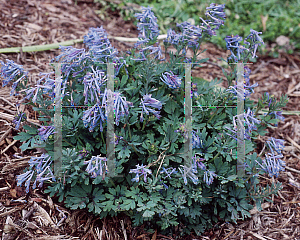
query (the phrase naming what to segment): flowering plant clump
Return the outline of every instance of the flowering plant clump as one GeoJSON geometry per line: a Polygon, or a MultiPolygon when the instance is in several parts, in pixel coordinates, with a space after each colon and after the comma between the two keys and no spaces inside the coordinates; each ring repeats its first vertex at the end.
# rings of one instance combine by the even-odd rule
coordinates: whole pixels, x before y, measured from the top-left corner
{"type": "MultiPolygon", "coordinates": [[[[51,196],[55,195],[71,209],[85,209],[101,217],[114,216],[121,212],[131,217],[135,225],[140,225],[147,220],[151,228],[172,233],[174,226],[182,234],[193,232],[200,234],[219,220],[234,221],[247,217],[254,204],[260,209],[260,204],[280,189],[280,183],[260,187],[259,183],[259,175],[266,173],[270,176],[278,176],[279,172],[284,170],[285,163],[282,159],[283,140],[272,138],[266,143],[265,158],[261,159],[254,151],[257,147],[255,140],[258,136],[266,133],[265,129],[284,119],[279,110],[287,103],[287,97],[282,97],[279,101],[265,93],[256,105],[249,98],[257,84],[250,85],[250,70],[246,65],[244,71],[244,96],[241,96],[238,85],[234,85],[237,75],[236,64],[230,65],[232,71],[225,75],[229,84],[228,90],[214,87],[221,82],[216,79],[211,82],[201,81],[195,76],[191,85],[192,105],[192,130],[189,138],[188,124],[185,120],[185,63],[193,63],[193,68],[206,60],[198,58],[201,43],[212,36],[225,21],[224,5],[211,4],[207,9],[206,20],[201,18],[202,24],[198,26],[185,22],[177,25],[181,33],[170,29],[164,42],[164,54],[157,40],[159,31],[156,19],[150,8],[143,8],[142,13],[137,14],[139,35],[139,40],[133,49],[120,56],[108,39],[106,31],[102,28],[91,28],[83,40],[88,49],[78,49],[71,47],[61,47],[62,53],[51,62],[61,64],[62,130],[62,176],[54,176],[54,144],[58,141],[55,137],[59,130],[55,129],[54,114],[55,87],[59,83],[59,79],[55,79],[54,72],[41,74],[41,78],[35,86],[26,86],[28,73],[20,66],[11,61],[2,62],[1,75],[4,85],[13,82],[11,94],[19,94],[22,98],[17,104],[29,104],[38,112],[42,127],[27,121],[22,112],[17,114],[13,122],[17,130],[22,126],[25,131],[13,138],[24,142],[20,149],[44,148],[45,152],[42,156],[30,158],[29,165],[25,172],[17,177],[18,185],[24,184],[28,193],[32,181],[32,188],[42,187],[44,181],[50,182],[45,190],[51,196]],[[115,119],[113,143],[115,144],[114,176],[110,176],[110,163],[106,138],[108,131],[108,101],[111,95],[114,99],[113,103],[115,119]],[[238,137],[237,125],[243,120],[245,124],[244,134],[245,150],[245,176],[239,177],[236,168],[237,162],[236,149],[238,137]],[[236,106],[239,97],[244,97],[245,112],[237,115],[237,108],[223,106],[236,106]],[[191,160],[186,158],[184,147],[187,139],[191,138],[192,156],[191,160]],[[108,88],[108,81],[112,76],[114,83],[114,92],[108,88]],[[109,71],[107,63],[114,63],[114,77],[109,71]],[[270,110],[264,115],[257,114],[262,107],[270,110]],[[188,59],[187,52],[190,48],[194,54],[188,59]],[[176,48],[175,52],[167,51],[170,46],[176,48]],[[208,106],[220,106],[214,108],[208,106]]],[[[228,63],[246,63],[250,57],[256,57],[257,49],[263,42],[258,32],[252,30],[241,46],[242,37],[236,36],[229,36],[224,39],[231,54],[227,59],[228,63]]]]}

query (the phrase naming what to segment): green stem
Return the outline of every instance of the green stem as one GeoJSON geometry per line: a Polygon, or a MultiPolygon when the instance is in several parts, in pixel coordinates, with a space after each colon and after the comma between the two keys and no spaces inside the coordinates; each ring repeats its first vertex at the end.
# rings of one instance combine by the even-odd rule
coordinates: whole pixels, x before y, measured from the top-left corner
{"type": "Polygon", "coordinates": [[[66,140],[63,138],[63,142],[64,141],[74,148],[76,147],[74,145],[70,143],[66,140]]]}
{"type": "Polygon", "coordinates": [[[143,131],[146,125],[146,119],[144,119],[143,124],[142,130],[140,131],[143,131]]]}
{"type": "Polygon", "coordinates": [[[103,137],[103,132],[101,130],[101,136],[103,143],[105,143],[104,136],[103,137]]]}
{"type": "Polygon", "coordinates": [[[130,125],[127,119],[126,120],[126,121],[128,128],[130,139],[131,141],[132,137],[130,127],[130,125]]]}
{"type": "Polygon", "coordinates": [[[0,49],[0,53],[18,53],[22,51],[23,52],[29,52],[44,51],[54,49],[58,49],[60,45],[62,46],[66,46],[73,45],[76,43],[82,43],[83,41],[83,39],[74,39],[76,40],[71,40],[58,43],[55,43],[43,45],[28,46],[22,47],[18,47],[6,48],[0,49]]]}

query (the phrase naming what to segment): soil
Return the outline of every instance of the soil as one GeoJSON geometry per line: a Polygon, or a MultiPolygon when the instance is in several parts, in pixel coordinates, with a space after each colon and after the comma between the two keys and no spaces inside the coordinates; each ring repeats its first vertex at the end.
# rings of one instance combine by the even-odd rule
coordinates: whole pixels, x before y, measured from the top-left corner
{"type": "MultiPolygon", "coordinates": [[[[31,151],[21,152],[20,148],[21,143],[12,139],[19,132],[13,128],[12,117],[17,111],[15,104],[16,98],[9,95],[10,91],[8,86],[0,89],[0,222],[0,235],[4,239],[154,239],[177,239],[176,234],[171,237],[164,236],[157,232],[151,234],[144,231],[143,227],[133,227],[129,218],[124,216],[102,219],[95,217],[84,210],[70,210],[64,207],[55,197],[51,198],[40,190],[30,191],[27,195],[24,186],[20,187],[16,186],[16,176],[20,174],[27,165],[28,158],[37,152],[31,151]],[[61,220],[62,224],[58,228],[54,225],[61,220]]],[[[273,203],[265,203],[261,212],[251,210],[251,217],[236,224],[220,222],[201,236],[191,234],[180,239],[300,239],[300,228],[299,224],[300,210],[300,123],[299,119],[300,85],[300,52],[289,54],[281,50],[277,59],[268,56],[274,46],[267,46],[265,54],[259,57],[257,62],[249,65],[251,71],[250,82],[259,84],[251,98],[255,102],[265,91],[277,98],[286,93],[290,100],[283,110],[294,112],[284,115],[286,121],[278,123],[278,128],[268,128],[268,133],[256,141],[262,143],[270,136],[285,140],[284,159],[286,163],[286,171],[281,173],[279,178],[262,177],[262,184],[276,182],[281,182],[283,186],[277,196],[272,196],[273,203]]],[[[0,48],[17,47],[56,43],[69,40],[82,39],[90,27],[98,27],[103,26],[107,31],[109,36],[134,38],[138,36],[137,28],[131,22],[127,22],[122,19],[117,11],[106,10],[105,20],[94,11],[101,10],[102,6],[91,1],[53,0],[38,1],[34,0],[0,0],[0,48]]],[[[60,53],[59,48],[41,52],[29,52],[0,54],[0,61],[8,59],[22,65],[31,73],[30,83],[35,83],[40,72],[48,72],[50,68],[49,61],[60,53]]],[[[226,59],[228,52],[210,43],[205,43],[202,48],[207,50],[201,57],[209,57],[209,62],[193,72],[191,76],[198,76],[208,80],[216,78],[225,78],[219,65],[223,64],[219,58],[226,59]]],[[[120,51],[124,51],[132,47],[134,43],[118,41],[111,38],[111,44],[120,51]]],[[[30,107],[26,106],[25,111],[29,119],[38,123],[35,113],[30,107]]],[[[73,46],[81,49],[84,44],[78,43],[73,46]]],[[[225,81],[222,86],[226,87],[225,81]]]]}

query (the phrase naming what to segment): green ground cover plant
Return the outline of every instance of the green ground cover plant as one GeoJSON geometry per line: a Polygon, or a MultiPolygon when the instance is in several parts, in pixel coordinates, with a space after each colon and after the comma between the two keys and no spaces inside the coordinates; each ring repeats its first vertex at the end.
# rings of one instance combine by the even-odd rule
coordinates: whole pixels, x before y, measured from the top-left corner
{"type": "Polygon", "coordinates": [[[44,191],[52,196],[56,196],[70,209],[86,209],[101,218],[122,213],[128,215],[137,227],[147,221],[149,231],[156,229],[165,234],[173,234],[176,226],[180,236],[192,232],[199,235],[219,221],[236,221],[250,216],[249,212],[255,204],[260,211],[262,202],[271,200],[270,196],[277,193],[281,186],[279,182],[263,186],[259,185],[261,174],[278,177],[280,171],[284,171],[285,163],[282,159],[283,140],[271,137],[266,143],[263,159],[254,152],[257,147],[255,139],[266,133],[265,129],[284,119],[279,110],[287,104],[287,96],[277,100],[266,92],[256,105],[249,98],[257,84],[250,85],[250,69],[244,65],[242,91],[237,84],[237,63],[247,63],[250,58],[255,58],[258,47],[263,44],[261,33],[251,29],[246,39],[234,34],[226,36],[225,41],[231,55],[226,60],[231,69],[230,73],[224,73],[229,85],[228,89],[214,88],[220,82],[217,78],[211,82],[194,80],[189,83],[185,77],[185,65],[191,64],[194,69],[207,60],[199,60],[201,43],[216,35],[225,20],[224,5],[212,4],[206,8],[206,16],[197,27],[188,22],[177,23],[180,33],[170,29],[165,43],[165,53],[171,57],[167,61],[157,40],[159,31],[157,19],[150,8],[143,8],[141,13],[136,14],[139,39],[134,48],[120,55],[110,42],[104,28],[91,28],[84,38],[85,48],[61,47],[62,53],[52,60],[52,64],[61,64],[62,84],[55,77],[55,72],[41,73],[41,77],[35,85],[27,86],[28,73],[19,65],[9,60],[1,63],[1,75],[3,85],[12,84],[11,95],[20,95],[19,104],[30,104],[38,114],[43,127],[26,121],[26,113],[19,112],[13,121],[16,129],[24,128],[14,139],[22,141],[21,150],[43,148],[46,152],[30,159],[28,168],[17,177],[17,185],[25,186],[27,192],[38,187],[42,189],[44,182],[50,183],[44,191]],[[61,175],[55,175],[55,158],[54,146],[57,142],[54,110],[55,88],[61,86],[62,104],[69,107],[62,108],[62,158],[61,175]],[[118,176],[112,176],[109,166],[107,144],[109,100],[113,96],[115,130],[112,142],[115,146],[114,173],[118,176]],[[236,151],[238,138],[237,127],[242,120],[245,131],[242,137],[245,143],[244,176],[238,176],[236,151]],[[185,85],[191,84],[192,106],[192,121],[185,120],[185,85]],[[223,106],[236,106],[238,98],[244,100],[245,113],[237,114],[237,108],[223,106]],[[192,159],[187,157],[185,147],[187,141],[191,141],[192,159]],[[115,83],[113,93],[108,87],[110,76],[115,83]],[[108,63],[114,64],[114,76],[108,73],[109,69],[108,63]],[[264,107],[269,111],[262,115],[256,114],[264,107]],[[186,55],[189,47],[194,54],[190,59],[186,55]],[[171,45],[177,50],[173,53],[167,50],[171,45]]]}

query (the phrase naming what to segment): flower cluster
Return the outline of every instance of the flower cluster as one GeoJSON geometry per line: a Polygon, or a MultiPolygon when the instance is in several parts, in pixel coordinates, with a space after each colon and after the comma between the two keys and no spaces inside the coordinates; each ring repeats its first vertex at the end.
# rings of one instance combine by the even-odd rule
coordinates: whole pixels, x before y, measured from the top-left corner
{"type": "Polygon", "coordinates": [[[50,135],[54,134],[55,127],[53,126],[42,126],[42,127],[38,129],[38,133],[39,131],[38,135],[40,136],[41,141],[46,141],[49,137],[50,135]]]}
{"type": "Polygon", "coordinates": [[[160,78],[164,83],[168,85],[168,87],[173,88],[171,89],[176,89],[180,87],[181,83],[181,78],[171,72],[169,73],[170,72],[167,72],[163,73],[161,78],[160,78]]]}
{"type": "Polygon", "coordinates": [[[21,113],[15,115],[14,119],[13,120],[14,125],[15,123],[15,128],[18,130],[20,126],[20,122],[21,124],[22,120],[26,120],[27,119],[25,113],[21,112],[21,113]]]}
{"type": "Polygon", "coordinates": [[[7,58],[6,63],[7,61],[6,65],[3,61],[0,61],[1,65],[2,65],[1,70],[1,74],[0,76],[3,78],[2,87],[6,86],[10,81],[17,80],[13,83],[11,92],[10,94],[11,96],[15,94],[13,93],[16,92],[16,89],[21,80],[27,77],[28,76],[28,72],[24,71],[23,66],[17,64],[13,62],[15,61],[9,60],[7,58]]]}
{"type": "Polygon", "coordinates": [[[240,127],[244,127],[244,123],[246,126],[244,134],[244,138],[250,140],[251,138],[251,136],[250,135],[253,130],[257,130],[257,126],[254,124],[260,124],[261,121],[255,118],[252,109],[251,111],[249,107],[247,111],[248,112],[238,115],[234,116],[233,119],[234,130],[229,129],[231,128],[226,127],[224,127],[233,133],[233,135],[231,135],[227,133],[226,134],[233,138],[237,141],[237,134],[238,124],[240,127]],[[244,121],[240,120],[243,119],[244,121]]]}
{"type": "Polygon", "coordinates": [[[141,176],[145,177],[144,178],[144,182],[147,182],[147,177],[148,173],[150,176],[152,173],[152,171],[151,170],[146,168],[146,166],[143,166],[143,163],[140,167],[139,165],[140,164],[136,165],[136,169],[131,169],[129,173],[134,173],[136,174],[135,178],[132,179],[132,181],[139,182],[140,175],[141,176]]]}
{"type": "Polygon", "coordinates": [[[88,98],[90,94],[90,98],[91,102],[93,102],[96,97],[98,103],[99,101],[98,95],[99,96],[100,96],[101,90],[101,88],[107,80],[105,74],[106,73],[102,70],[94,70],[93,66],[91,66],[93,73],[89,72],[85,75],[83,82],[84,86],[84,91],[83,96],[85,96],[85,99],[84,104],[88,104],[88,98]]]}
{"type": "Polygon", "coordinates": [[[108,38],[107,32],[103,29],[102,25],[100,28],[90,28],[88,34],[84,36],[84,43],[89,47],[89,51],[95,61],[104,62],[102,63],[109,62],[108,59],[113,59],[117,57],[118,53],[117,49],[114,48],[111,44],[108,38]]]}
{"type": "Polygon", "coordinates": [[[188,22],[184,22],[176,25],[181,29],[182,34],[177,33],[171,29],[167,31],[167,39],[164,40],[164,43],[168,43],[170,44],[177,45],[180,43],[184,42],[190,47],[199,47],[199,42],[205,33],[210,36],[216,35],[215,29],[216,31],[221,25],[225,25],[223,19],[226,17],[224,12],[225,4],[219,5],[212,3],[210,6],[206,8],[206,16],[210,19],[205,20],[200,17],[202,22],[200,26],[195,26],[188,22]]]}
{"type": "Polygon", "coordinates": [[[135,16],[139,22],[137,24],[138,29],[140,32],[139,36],[138,37],[144,40],[148,40],[147,41],[155,39],[159,34],[159,30],[157,22],[157,19],[152,11],[151,12],[152,7],[142,7],[142,13],[136,13],[135,16]]]}
{"type": "Polygon", "coordinates": [[[253,92],[254,94],[254,87],[257,87],[258,85],[258,83],[256,83],[252,85],[250,83],[250,75],[251,71],[248,66],[244,66],[244,80],[243,87],[237,85],[231,86],[227,89],[227,91],[232,93],[236,95],[237,96],[241,99],[245,99],[245,98],[250,96],[253,92]]]}
{"type": "Polygon", "coordinates": [[[52,157],[47,154],[43,154],[39,157],[32,157],[29,161],[29,163],[31,170],[28,171],[22,174],[17,176],[17,185],[20,187],[25,180],[26,191],[27,193],[29,192],[30,182],[35,173],[36,177],[36,178],[32,187],[34,190],[36,187],[37,182],[40,182],[38,186],[40,189],[43,185],[43,182],[51,179],[52,181],[56,181],[53,173],[51,169],[51,165],[52,161],[51,158],[52,157]]]}
{"type": "MultiPolygon", "coordinates": [[[[142,13],[138,13],[134,15],[136,16],[138,21],[137,25],[140,32],[139,36],[139,39],[135,45],[136,48],[141,45],[146,45],[149,41],[156,40],[157,36],[159,35],[159,31],[157,22],[157,18],[156,18],[151,10],[153,8],[149,7],[142,7],[142,13]]],[[[155,44],[149,46],[145,46],[140,49],[139,52],[141,56],[139,59],[135,59],[133,60],[140,61],[144,61],[146,60],[148,55],[153,55],[155,59],[159,59],[162,60],[162,51],[160,46],[158,42],[157,42],[155,47],[155,44]]]]}
{"type": "Polygon", "coordinates": [[[162,104],[159,100],[155,100],[157,99],[151,97],[152,94],[148,94],[143,96],[143,100],[141,100],[141,104],[140,107],[142,107],[142,111],[140,119],[141,122],[143,122],[143,113],[146,113],[148,116],[150,111],[152,113],[159,119],[161,116],[159,115],[160,111],[156,111],[150,108],[151,107],[156,108],[160,110],[162,108],[162,104]]]}
{"type": "Polygon", "coordinates": [[[83,123],[85,128],[89,127],[89,131],[92,132],[96,126],[100,125],[100,130],[102,133],[103,129],[103,123],[104,123],[106,119],[105,114],[102,107],[97,103],[94,106],[83,112],[83,118],[82,116],[83,123]]]}
{"type": "Polygon", "coordinates": [[[251,29],[249,35],[245,38],[244,43],[246,46],[240,44],[240,42],[244,39],[238,35],[233,36],[235,35],[227,36],[225,37],[226,45],[227,49],[231,51],[231,56],[227,59],[229,60],[233,59],[235,63],[241,60],[243,60],[242,61],[248,57],[248,54],[252,54],[252,58],[253,58],[257,57],[256,53],[258,46],[261,46],[261,44],[265,44],[259,35],[263,32],[258,32],[252,29],[251,29]]]}
{"type": "Polygon", "coordinates": [[[98,176],[103,176],[103,178],[108,171],[107,164],[107,158],[98,156],[92,156],[92,157],[90,160],[84,161],[84,164],[87,164],[86,170],[85,171],[90,174],[92,178],[96,178],[98,176]]]}

